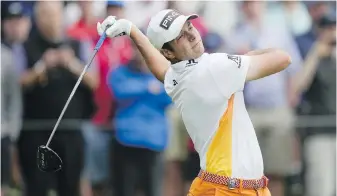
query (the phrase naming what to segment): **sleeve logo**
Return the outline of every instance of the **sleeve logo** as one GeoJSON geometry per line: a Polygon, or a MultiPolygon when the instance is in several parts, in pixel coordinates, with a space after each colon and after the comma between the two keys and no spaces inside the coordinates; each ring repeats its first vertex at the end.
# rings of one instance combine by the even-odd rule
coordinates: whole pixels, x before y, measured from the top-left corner
{"type": "Polygon", "coordinates": [[[234,61],[238,66],[239,69],[241,66],[241,57],[239,56],[231,55],[227,55],[228,59],[234,61]]]}

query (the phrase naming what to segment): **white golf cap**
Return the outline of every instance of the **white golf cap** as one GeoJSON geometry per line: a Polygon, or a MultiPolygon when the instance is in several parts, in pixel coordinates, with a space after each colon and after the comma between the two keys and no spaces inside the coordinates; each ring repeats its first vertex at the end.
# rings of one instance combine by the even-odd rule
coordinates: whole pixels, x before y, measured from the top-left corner
{"type": "Polygon", "coordinates": [[[192,15],[186,16],[179,13],[178,11],[170,9],[166,9],[159,12],[154,16],[151,19],[147,29],[147,36],[150,41],[155,48],[160,49],[161,49],[163,45],[167,42],[174,40],[180,33],[184,25],[187,20],[194,19],[198,17],[199,16],[194,14],[192,15]]]}

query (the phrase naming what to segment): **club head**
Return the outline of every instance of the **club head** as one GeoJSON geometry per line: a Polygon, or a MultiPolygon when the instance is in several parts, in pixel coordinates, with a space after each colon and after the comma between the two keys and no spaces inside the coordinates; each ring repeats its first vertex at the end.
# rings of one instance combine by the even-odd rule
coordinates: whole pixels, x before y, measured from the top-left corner
{"type": "Polygon", "coordinates": [[[38,147],[37,158],[37,164],[39,169],[44,172],[55,172],[61,169],[62,167],[62,161],[58,154],[48,147],[46,146],[40,146],[38,147]]]}

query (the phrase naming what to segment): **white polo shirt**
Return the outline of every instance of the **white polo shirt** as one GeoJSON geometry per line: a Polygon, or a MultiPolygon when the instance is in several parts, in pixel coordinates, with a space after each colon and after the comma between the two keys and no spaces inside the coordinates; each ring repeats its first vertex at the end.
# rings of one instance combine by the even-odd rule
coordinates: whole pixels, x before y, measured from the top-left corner
{"type": "Polygon", "coordinates": [[[260,149],[254,128],[247,112],[244,101],[243,92],[245,80],[249,65],[250,56],[241,56],[229,55],[225,53],[219,53],[209,54],[205,53],[197,59],[187,61],[183,61],[172,65],[166,74],[164,83],[166,91],[180,111],[185,125],[190,136],[200,157],[200,165],[201,169],[215,174],[245,179],[260,179],[263,175],[263,161],[260,149]]]}

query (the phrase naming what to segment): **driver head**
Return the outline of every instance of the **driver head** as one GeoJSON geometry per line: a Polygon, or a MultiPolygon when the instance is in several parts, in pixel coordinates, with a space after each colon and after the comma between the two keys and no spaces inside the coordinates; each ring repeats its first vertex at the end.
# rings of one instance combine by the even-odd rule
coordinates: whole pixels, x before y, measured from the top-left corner
{"type": "Polygon", "coordinates": [[[62,167],[62,162],[61,158],[57,155],[58,154],[48,147],[44,146],[40,146],[38,147],[37,158],[37,164],[39,169],[44,172],[55,172],[61,169],[62,167]]]}

